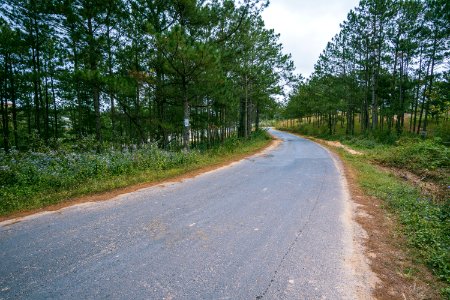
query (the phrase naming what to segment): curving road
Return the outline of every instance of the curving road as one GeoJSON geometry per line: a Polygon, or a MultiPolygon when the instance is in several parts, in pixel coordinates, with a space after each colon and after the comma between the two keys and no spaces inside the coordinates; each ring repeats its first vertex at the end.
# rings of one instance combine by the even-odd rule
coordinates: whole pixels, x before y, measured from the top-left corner
{"type": "Polygon", "coordinates": [[[171,183],[141,190],[104,202],[84,204],[49,213],[28,217],[15,224],[3,222],[0,226],[0,299],[214,299],[353,299],[362,298],[357,293],[358,281],[351,265],[352,231],[348,214],[348,202],[342,176],[337,164],[329,152],[313,142],[286,133],[270,130],[283,141],[278,147],[265,153],[179,183],[171,183]]]}

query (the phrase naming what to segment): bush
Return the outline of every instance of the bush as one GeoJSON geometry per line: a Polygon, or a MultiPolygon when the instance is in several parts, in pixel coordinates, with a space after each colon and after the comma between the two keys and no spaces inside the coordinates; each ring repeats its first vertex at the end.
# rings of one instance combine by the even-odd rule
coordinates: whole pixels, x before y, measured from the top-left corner
{"type": "Polygon", "coordinates": [[[400,139],[395,147],[390,148],[389,151],[378,152],[375,156],[375,158],[378,162],[392,166],[403,168],[407,168],[414,172],[419,172],[425,170],[435,170],[439,168],[448,168],[450,165],[450,151],[445,145],[439,144],[439,140],[400,139]]]}

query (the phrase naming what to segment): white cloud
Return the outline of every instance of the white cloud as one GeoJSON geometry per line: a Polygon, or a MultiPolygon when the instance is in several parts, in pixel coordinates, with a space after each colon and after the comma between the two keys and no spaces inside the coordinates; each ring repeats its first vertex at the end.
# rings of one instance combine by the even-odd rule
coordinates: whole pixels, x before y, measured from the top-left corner
{"type": "Polygon", "coordinates": [[[359,0],[340,0],[336,1],[324,0],[273,0],[270,5],[262,14],[264,20],[267,28],[273,28],[276,32],[281,34],[280,39],[286,53],[291,53],[298,73],[306,77],[310,75],[313,71],[313,67],[323,49],[333,36],[339,32],[339,24],[345,20],[349,11],[358,5],[359,0]]]}

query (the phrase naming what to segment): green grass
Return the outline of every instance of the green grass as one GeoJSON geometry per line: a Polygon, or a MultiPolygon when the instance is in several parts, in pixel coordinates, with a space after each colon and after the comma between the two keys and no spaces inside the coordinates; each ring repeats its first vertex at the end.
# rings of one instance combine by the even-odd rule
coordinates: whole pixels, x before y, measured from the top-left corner
{"type": "Polygon", "coordinates": [[[138,149],[122,151],[111,150],[98,154],[94,152],[76,152],[54,151],[43,153],[30,152],[26,153],[20,153],[0,154],[0,216],[4,216],[15,212],[41,208],[50,205],[59,203],[71,198],[103,192],[125,187],[136,184],[153,182],[173,177],[208,166],[222,163],[256,151],[269,143],[271,139],[266,132],[256,132],[249,140],[240,139],[233,137],[226,140],[223,144],[204,151],[194,150],[187,153],[183,152],[170,152],[161,150],[153,145],[148,145],[138,149]]]}
{"type": "Polygon", "coordinates": [[[377,164],[407,170],[417,175],[434,181],[439,184],[444,185],[449,183],[450,153],[449,147],[438,137],[432,137],[425,139],[406,133],[399,137],[395,133],[381,132],[369,133],[365,135],[361,135],[349,136],[342,132],[339,132],[333,135],[329,135],[326,127],[322,127],[318,128],[310,124],[303,123],[294,127],[283,127],[278,129],[286,130],[309,136],[315,137],[328,140],[336,140],[357,150],[364,152],[371,161],[377,164]]]}
{"type": "Polygon", "coordinates": [[[449,148],[432,139],[423,140],[418,138],[414,139],[407,138],[398,140],[396,145],[392,146],[387,149],[379,148],[371,153],[375,160],[384,164],[400,168],[405,168],[415,173],[419,174],[425,171],[446,170],[450,167],[450,152],[449,148]]]}
{"type": "MultiPolygon", "coordinates": [[[[434,203],[428,198],[422,195],[418,189],[388,173],[381,171],[375,166],[369,163],[364,157],[351,155],[346,153],[342,153],[342,157],[357,171],[357,179],[358,183],[366,193],[383,200],[387,208],[397,216],[402,226],[402,231],[406,237],[410,248],[414,250],[421,261],[429,267],[438,278],[447,284],[450,284],[450,202],[439,205],[434,203]]],[[[450,296],[450,285],[443,292],[445,296],[450,296]]]]}

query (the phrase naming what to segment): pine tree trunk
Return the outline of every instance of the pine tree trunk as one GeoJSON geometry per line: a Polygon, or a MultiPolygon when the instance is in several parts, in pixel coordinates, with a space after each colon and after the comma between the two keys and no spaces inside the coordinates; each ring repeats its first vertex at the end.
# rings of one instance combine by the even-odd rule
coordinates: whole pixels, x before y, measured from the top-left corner
{"type": "MultiPolygon", "coordinates": [[[[429,91],[428,94],[431,94],[433,85],[434,74],[434,70],[437,46],[437,39],[436,37],[437,33],[435,33],[435,37],[433,43],[433,50],[431,60],[431,70],[429,83],[428,88],[429,91]]],[[[430,100],[426,101],[425,110],[425,115],[424,120],[423,131],[426,132],[427,128],[428,120],[429,108],[429,104],[430,100]]]]}
{"type": "MultiPolygon", "coordinates": [[[[0,99],[0,110],[2,119],[2,123],[3,147],[5,152],[8,153],[10,148],[9,143],[9,126],[8,115],[7,86],[6,77],[2,82],[4,86],[0,91],[1,92],[0,99]]],[[[7,65],[5,62],[5,66],[7,70],[7,65]]]]}
{"type": "Polygon", "coordinates": [[[34,102],[35,114],[34,119],[35,123],[34,125],[39,135],[40,133],[40,111],[39,90],[39,85],[38,80],[39,82],[38,75],[36,57],[36,52],[34,48],[32,50],[33,76],[33,80],[34,94],[34,102]]]}
{"type": "Polygon", "coordinates": [[[19,146],[18,130],[17,113],[16,85],[15,87],[15,84],[14,72],[11,60],[9,64],[10,86],[10,93],[12,104],[12,116],[13,128],[14,144],[16,148],[17,150],[19,146]]]}
{"type": "Polygon", "coordinates": [[[190,149],[190,111],[188,97],[187,92],[187,88],[185,80],[183,80],[182,93],[183,91],[183,115],[184,119],[183,130],[183,147],[184,151],[188,152],[190,149]]]}
{"type": "Polygon", "coordinates": [[[255,130],[258,131],[259,131],[260,115],[259,105],[259,101],[257,101],[256,108],[255,125],[255,130]]]}
{"type": "Polygon", "coordinates": [[[54,124],[54,138],[57,139],[58,137],[58,118],[56,100],[56,96],[55,92],[53,76],[53,72],[52,71],[51,78],[51,85],[53,102],[54,124]]]}
{"type": "MultiPolygon", "coordinates": [[[[419,117],[418,125],[417,130],[417,134],[420,134],[420,130],[421,130],[423,114],[425,110],[426,100],[426,92],[428,88],[428,83],[426,83],[422,94],[422,100],[420,112],[419,117]]],[[[426,73],[425,77],[426,79],[429,75],[430,70],[431,62],[428,62],[427,70],[426,73]]]]}
{"type": "MultiPolygon", "coordinates": [[[[49,101],[48,84],[48,80],[46,75],[44,80],[45,86],[45,103],[44,126],[45,141],[46,145],[48,145],[49,137],[50,137],[49,118],[49,101]]],[[[48,71],[49,70],[45,70],[45,75],[48,71]]]]}
{"type": "Polygon", "coordinates": [[[96,49],[95,40],[93,29],[92,21],[92,17],[88,17],[87,22],[88,20],[88,41],[89,45],[88,46],[90,51],[89,55],[90,69],[93,73],[94,78],[91,81],[94,108],[95,120],[95,131],[96,139],[98,143],[97,151],[100,152],[102,143],[101,125],[100,104],[100,92],[98,80],[97,67],[97,58],[95,54],[98,49],[96,49]]]}
{"type": "Polygon", "coordinates": [[[417,112],[419,104],[419,100],[420,86],[422,71],[422,53],[423,47],[421,47],[420,56],[419,67],[419,71],[416,89],[416,92],[414,102],[414,110],[413,125],[410,129],[411,132],[415,132],[416,130],[417,112]]]}

